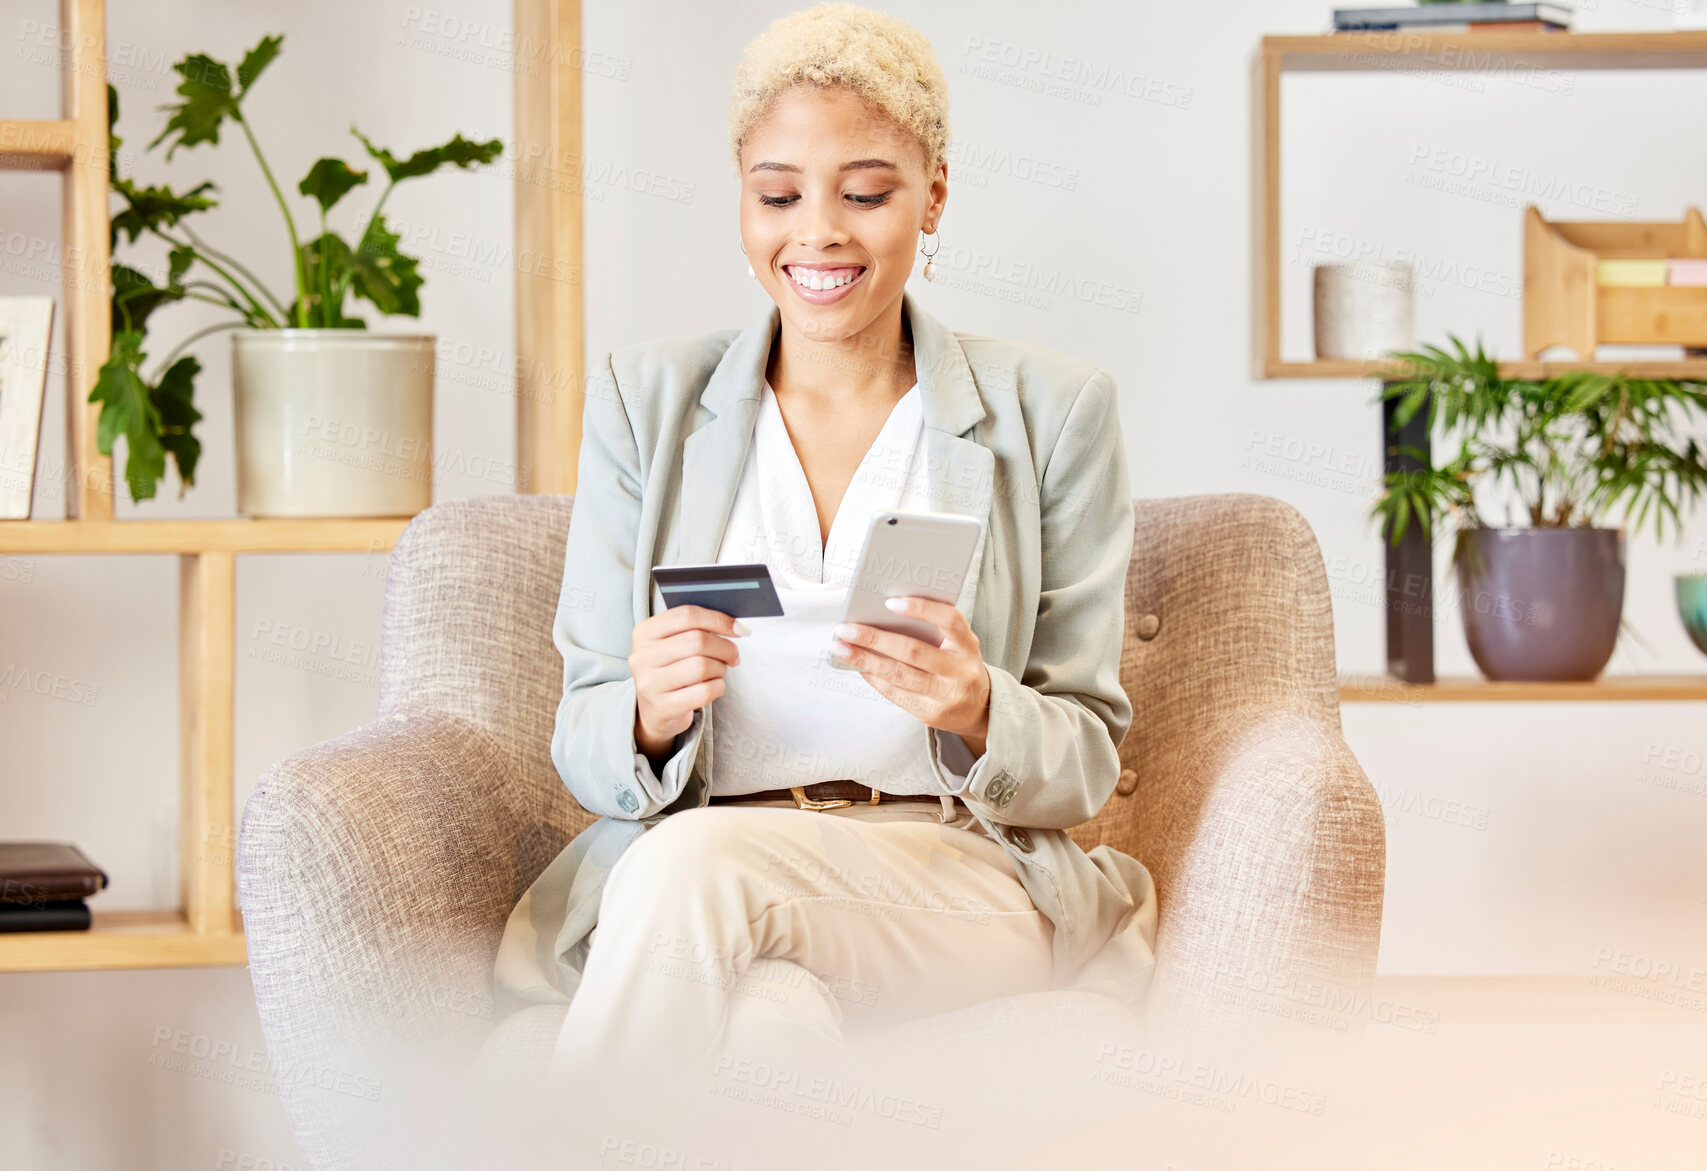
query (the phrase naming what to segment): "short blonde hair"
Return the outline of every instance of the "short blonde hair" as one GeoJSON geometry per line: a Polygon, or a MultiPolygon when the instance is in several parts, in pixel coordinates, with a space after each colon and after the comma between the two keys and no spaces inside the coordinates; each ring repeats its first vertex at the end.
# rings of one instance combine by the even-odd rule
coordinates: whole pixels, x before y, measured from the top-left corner
{"type": "Polygon", "coordinates": [[[911,25],[895,17],[847,3],[825,3],[778,19],[747,46],[736,69],[730,112],[731,145],[738,165],[745,139],[780,95],[799,83],[846,87],[921,143],[930,173],[945,160],[949,139],[948,100],[946,77],[928,40],[911,25]]]}

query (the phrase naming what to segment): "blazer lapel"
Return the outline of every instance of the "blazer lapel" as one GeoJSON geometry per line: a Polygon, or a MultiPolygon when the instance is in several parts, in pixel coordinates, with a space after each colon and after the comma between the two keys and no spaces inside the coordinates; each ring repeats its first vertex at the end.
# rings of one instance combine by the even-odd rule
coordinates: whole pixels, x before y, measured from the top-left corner
{"type": "MultiPolygon", "coordinates": [[[[774,305],[763,319],[737,335],[714,370],[700,398],[695,425],[683,442],[681,470],[667,556],[667,564],[708,564],[715,561],[753,437],[764,377],[780,314],[774,305]]],[[[903,293],[903,313],[912,331],[915,367],[922,395],[926,464],[933,509],[976,517],[984,528],[961,596],[962,608],[970,617],[991,551],[989,520],[994,464],[993,452],[969,436],[974,426],[987,415],[969,364],[957,339],[939,321],[919,307],[910,293],[903,293]]],[[[976,630],[983,642],[987,631],[976,630]]]]}
{"type": "Polygon", "coordinates": [[[995,460],[993,451],[970,436],[975,426],[987,413],[961,344],[937,319],[920,308],[910,293],[905,293],[904,310],[912,331],[915,368],[923,398],[924,430],[932,510],[975,517],[983,528],[959,602],[983,644],[993,623],[981,621],[976,602],[986,563],[994,558],[989,526],[995,460]]]}
{"type": "Polygon", "coordinates": [[[666,564],[712,564],[716,558],[753,435],[770,348],[779,315],[774,307],[764,320],[740,333],[725,352],[700,397],[695,426],[684,440],[674,516],[666,564]]]}

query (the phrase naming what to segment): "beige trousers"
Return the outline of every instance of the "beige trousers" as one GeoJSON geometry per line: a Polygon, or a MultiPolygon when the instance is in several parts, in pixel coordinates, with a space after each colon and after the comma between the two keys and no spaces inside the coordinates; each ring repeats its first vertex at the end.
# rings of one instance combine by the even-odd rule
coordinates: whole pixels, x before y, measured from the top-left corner
{"type": "Polygon", "coordinates": [[[729,1053],[805,1054],[848,1043],[857,1032],[997,998],[1051,988],[1053,923],[1033,904],[1004,850],[958,801],[861,804],[825,811],[800,810],[789,801],[722,803],[669,815],[630,845],[609,874],[580,982],[557,1043],[553,1072],[600,1081],[628,1072],[710,1070],[729,1053]]]}

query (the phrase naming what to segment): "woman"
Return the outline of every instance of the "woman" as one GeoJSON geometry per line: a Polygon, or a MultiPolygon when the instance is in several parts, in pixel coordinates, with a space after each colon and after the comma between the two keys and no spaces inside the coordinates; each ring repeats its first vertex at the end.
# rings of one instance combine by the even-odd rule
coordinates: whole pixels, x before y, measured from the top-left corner
{"type": "Polygon", "coordinates": [[[929,42],[902,21],[848,5],[824,5],[779,21],[747,47],[736,76],[730,131],[742,186],[739,236],[752,273],[776,306],[752,328],[640,345],[613,353],[588,387],[575,503],[554,635],[566,665],[552,758],[577,801],[600,819],[568,845],[515,908],[499,951],[498,985],[517,1001],[569,1001],[556,1057],[592,1069],[694,1062],[754,1039],[811,1042],[1017,993],[1067,987],[1100,991],[1136,1008],[1152,967],[1156,900],[1144,866],[1104,845],[1085,854],[1065,832],[1099,812],[1121,772],[1117,749],[1133,716],[1118,676],[1133,516],[1114,386],[1106,372],[1043,348],[948,332],[905,292],[916,252],[933,253],[947,199],[947,90],[929,42]],[[973,516],[985,527],[958,604],[909,599],[904,610],[943,631],[940,645],[867,627],[835,629],[870,514],[892,506],[973,516]],[[757,562],[768,564],[787,613],[740,622],[699,606],[665,607],[650,578],[652,565],[757,562]],[[844,655],[858,673],[833,669],[826,655],[844,655]]]}

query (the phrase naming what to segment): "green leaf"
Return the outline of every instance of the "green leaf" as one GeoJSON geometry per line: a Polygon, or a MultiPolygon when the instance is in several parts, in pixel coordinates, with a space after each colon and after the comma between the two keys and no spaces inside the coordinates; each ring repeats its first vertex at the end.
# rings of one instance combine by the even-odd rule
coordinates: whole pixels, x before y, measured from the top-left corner
{"type": "Polygon", "coordinates": [[[109,82],[106,87],[107,93],[107,107],[109,130],[109,151],[108,166],[109,182],[114,184],[118,180],[117,163],[122,140],[115,130],[119,117],[119,100],[116,88],[109,82]]]}
{"type": "Polygon", "coordinates": [[[124,200],[126,207],[111,219],[112,240],[115,244],[122,233],[133,244],[143,232],[172,226],[188,215],[216,207],[216,202],[202,193],[217,190],[212,182],[204,182],[184,193],[175,193],[169,186],[139,187],[131,180],[121,178],[113,181],[113,191],[124,200]]]}
{"type": "Polygon", "coordinates": [[[282,36],[275,35],[264,38],[253,48],[246,53],[237,70],[237,77],[239,88],[239,96],[246,94],[258,77],[277,56],[282,45],[282,36]]]}
{"type": "Polygon", "coordinates": [[[181,279],[188,271],[196,259],[196,252],[190,246],[179,246],[170,250],[168,256],[169,263],[168,272],[169,287],[176,288],[181,284],[181,279]]]}
{"type": "Polygon", "coordinates": [[[149,144],[151,148],[171,138],[166,156],[169,161],[178,148],[218,142],[220,125],[225,118],[239,116],[237,95],[233,93],[231,71],[226,65],[203,54],[190,54],[172,67],[184,78],[176,90],[184,101],[162,107],[173,112],[163,131],[149,144]]]}
{"type": "Polygon", "coordinates": [[[122,434],[127,440],[126,481],[133,500],[152,499],[165,472],[165,450],[159,441],[160,420],[147,386],[140,374],[142,334],[136,331],[116,332],[109,358],[102,368],[88,400],[102,405],[97,427],[97,442],[100,453],[111,456],[116,438],[122,434]]]}
{"type": "Polygon", "coordinates": [[[103,366],[87,400],[102,406],[97,426],[97,442],[100,452],[111,457],[118,436],[126,439],[127,453],[124,474],[131,497],[137,501],[154,497],[165,474],[167,454],[172,455],[184,487],[191,486],[202,446],[190,430],[203,416],[192,404],[194,379],[201,367],[193,356],[183,357],[164,373],[157,385],[150,385],[141,374],[143,334],[138,330],[116,332],[109,358],[103,366]]]}
{"type": "Polygon", "coordinates": [[[166,287],[158,287],[144,274],[119,262],[111,266],[113,289],[113,318],[112,327],[115,334],[134,331],[140,336],[151,313],[162,305],[183,299],[185,291],[174,282],[166,287]]]}
{"type": "Polygon", "coordinates": [[[194,485],[194,474],[201,450],[201,443],[190,430],[203,416],[193,405],[194,380],[201,368],[199,361],[192,355],[184,355],[164,372],[158,384],[150,389],[150,398],[160,425],[159,442],[163,449],[171,454],[178,470],[181,483],[186,488],[194,485]]]}
{"type": "Polygon", "coordinates": [[[367,172],[354,170],[341,159],[326,157],[318,160],[298,186],[299,193],[317,200],[324,212],[328,212],[346,194],[356,186],[364,184],[369,180],[367,172]]]}
{"type": "Polygon", "coordinates": [[[472,165],[490,163],[502,153],[502,140],[494,139],[479,143],[464,139],[459,133],[448,142],[440,146],[417,151],[406,159],[399,160],[387,150],[377,146],[352,125],[352,134],[359,138],[370,155],[381,164],[392,182],[430,174],[446,164],[465,169],[472,165]]]}
{"type": "Polygon", "coordinates": [[[366,323],[359,318],[344,316],[341,293],[352,274],[352,254],[348,244],[336,233],[328,232],[302,246],[302,254],[308,298],[310,323],[319,328],[366,328],[366,323]],[[332,289],[332,296],[337,297],[338,304],[326,304],[324,292],[332,289]]]}
{"type": "Polygon", "coordinates": [[[418,271],[418,260],[397,251],[402,237],[390,231],[382,216],[374,219],[367,228],[362,246],[351,258],[352,289],[356,295],[369,301],[384,314],[419,316],[420,306],[418,291],[425,281],[418,271]]]}

